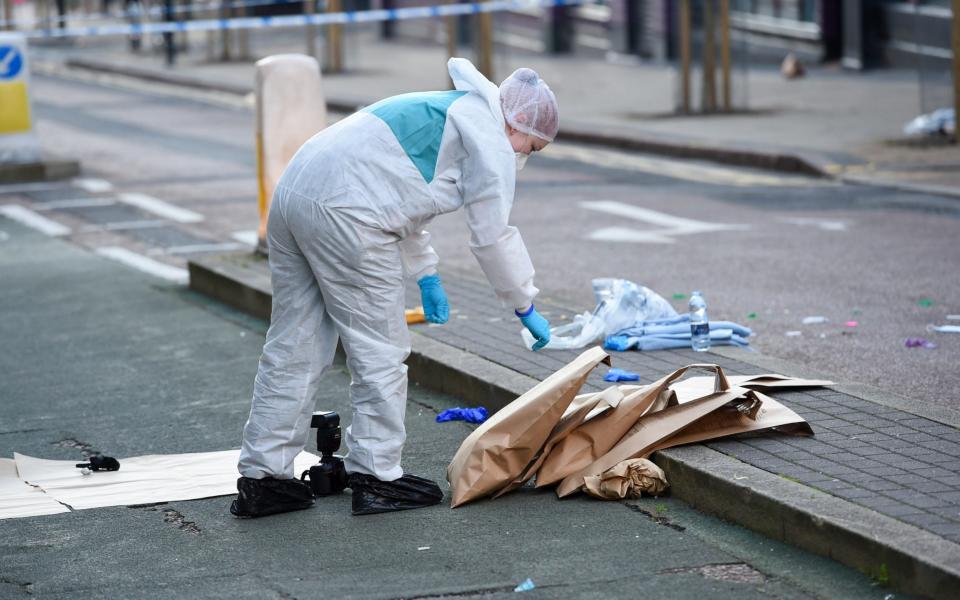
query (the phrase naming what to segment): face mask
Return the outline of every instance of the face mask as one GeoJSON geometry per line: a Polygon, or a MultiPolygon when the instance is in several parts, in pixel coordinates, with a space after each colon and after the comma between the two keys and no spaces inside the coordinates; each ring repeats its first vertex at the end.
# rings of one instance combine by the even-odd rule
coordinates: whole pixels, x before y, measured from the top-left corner
{"type": "Polygon", "coordinates": [[[529,156],[528,154],[518,152],[515,153],[516,159],[516,168],[518,172],[523,169],[529,156]]]}

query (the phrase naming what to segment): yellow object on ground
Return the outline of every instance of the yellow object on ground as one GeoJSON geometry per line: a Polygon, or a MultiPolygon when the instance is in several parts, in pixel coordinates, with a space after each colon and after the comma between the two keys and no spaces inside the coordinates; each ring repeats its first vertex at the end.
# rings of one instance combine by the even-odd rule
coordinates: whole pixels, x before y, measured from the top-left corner
{"type": "Polygon", "coordinates": [[[415,324],[422,323],[426,322],[424,311],[422,306],[414,309],[409,309],[405,310],[406,324],[415,324]]]}

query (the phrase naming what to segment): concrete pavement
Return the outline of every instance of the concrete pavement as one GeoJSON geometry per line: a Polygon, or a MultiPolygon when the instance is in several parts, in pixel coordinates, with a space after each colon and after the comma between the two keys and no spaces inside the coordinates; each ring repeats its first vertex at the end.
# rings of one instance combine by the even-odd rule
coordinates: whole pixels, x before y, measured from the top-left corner
{"type": "MultiPolygon", "coordinates": [[[[889,598],[890,590],[853,570],[700,513],[672,498],[607,503],[582,497],[560,502],[552,494],[523,490],[502,499],[451,510],[446,505],[398,514],[351,518],[348,495],[323,499],[310,510],[258,520],[236,520],[226,512],[230,497],[71,512],[59,515],[0,521],[0,598],[77,598],[355,598],[516,597],[512,588],[528,577],[537,584],[532,597],[606,598],[645,595],[675,598],[889,598]]],[[[16,451],[53,459],[78,459],[97,451],[120,457],[141,454],[220,450],[238,446],[266,324],[180,288],[167,285],[76,247],[0,218],[0,277],[2,281],[0,334],[13,350],[0,355],[5,378],[0,414],[0,456],[16,451]]],[[[407,416],[408,439],[404,459],[406,469],[441,481],[446,463],[470,428],[462,423],[435,424],[436,411],[460,403],[460,399],[412,385],[407,416]]],[[[348,413],[348,376],[338,366],[324,380],[317,406],[348,413]]]]}

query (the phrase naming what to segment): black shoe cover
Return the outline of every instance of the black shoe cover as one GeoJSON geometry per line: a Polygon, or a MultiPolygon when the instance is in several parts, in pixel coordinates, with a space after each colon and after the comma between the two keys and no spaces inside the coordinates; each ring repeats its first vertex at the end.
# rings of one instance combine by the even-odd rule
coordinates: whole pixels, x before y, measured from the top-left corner
{"type": "Polygon", "coordinates": [[[237,484],[239,493],[237,499],[232,502],[230,511],[234,516],[249,518],[266,516],[274,514],[309,508],[314,504],[314,496],[309,485],[297,479],[280,479],[270,478],[256,479],[244,477],[239,477],[237,484]]]}
{"type": "Polygon", "coordinates": [[[352,490],[352,515],[364,515],[412,509],[430,506],[440,503],[444,494],[436,483],[427,479],[407,474],[394,481],[385,482],[366,474],[355,473],[350,475],[348,485],[352,490]]]}

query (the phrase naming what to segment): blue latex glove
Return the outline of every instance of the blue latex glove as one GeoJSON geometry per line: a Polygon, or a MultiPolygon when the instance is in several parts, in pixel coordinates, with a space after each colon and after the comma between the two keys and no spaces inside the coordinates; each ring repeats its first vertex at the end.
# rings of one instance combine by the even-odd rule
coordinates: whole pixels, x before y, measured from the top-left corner
{"type": "Polygon", "coordinates": [[[536,340],[531,350],[536,351],[541,349],[549,343],[551,336],[549,322],[535,310],[535,308],[532,304],[529,309],[523,313],[515,310],[515,314],[519,317],[522,323],[530,332],[536,340]]]}
{"type": "Polygon", "coordinates": [[[437,423],[452,421],[465,421],[471,423],[483,423],[488,417],[488,410],[484,407],[478,407],[476,408],[457,408],[447,409],[438,414],[435,419],[437,423]]]}
{"type": "Polygon", "coordinates": [[[439,275],[435,274],[422,277],[418,282],[421,291],[421,295],[425,318],[428,322],[440,324],[447,323],[449,316],[449,305],[447,297],[440,280],[439,275]]]}
{"type": "Polygon", "coordinates": [[[639,374],[617,368],[610,368],[607,373],[603,378],[604,381],[609,382],[622,382],[639,381],[640,377],[639,374]]]}

